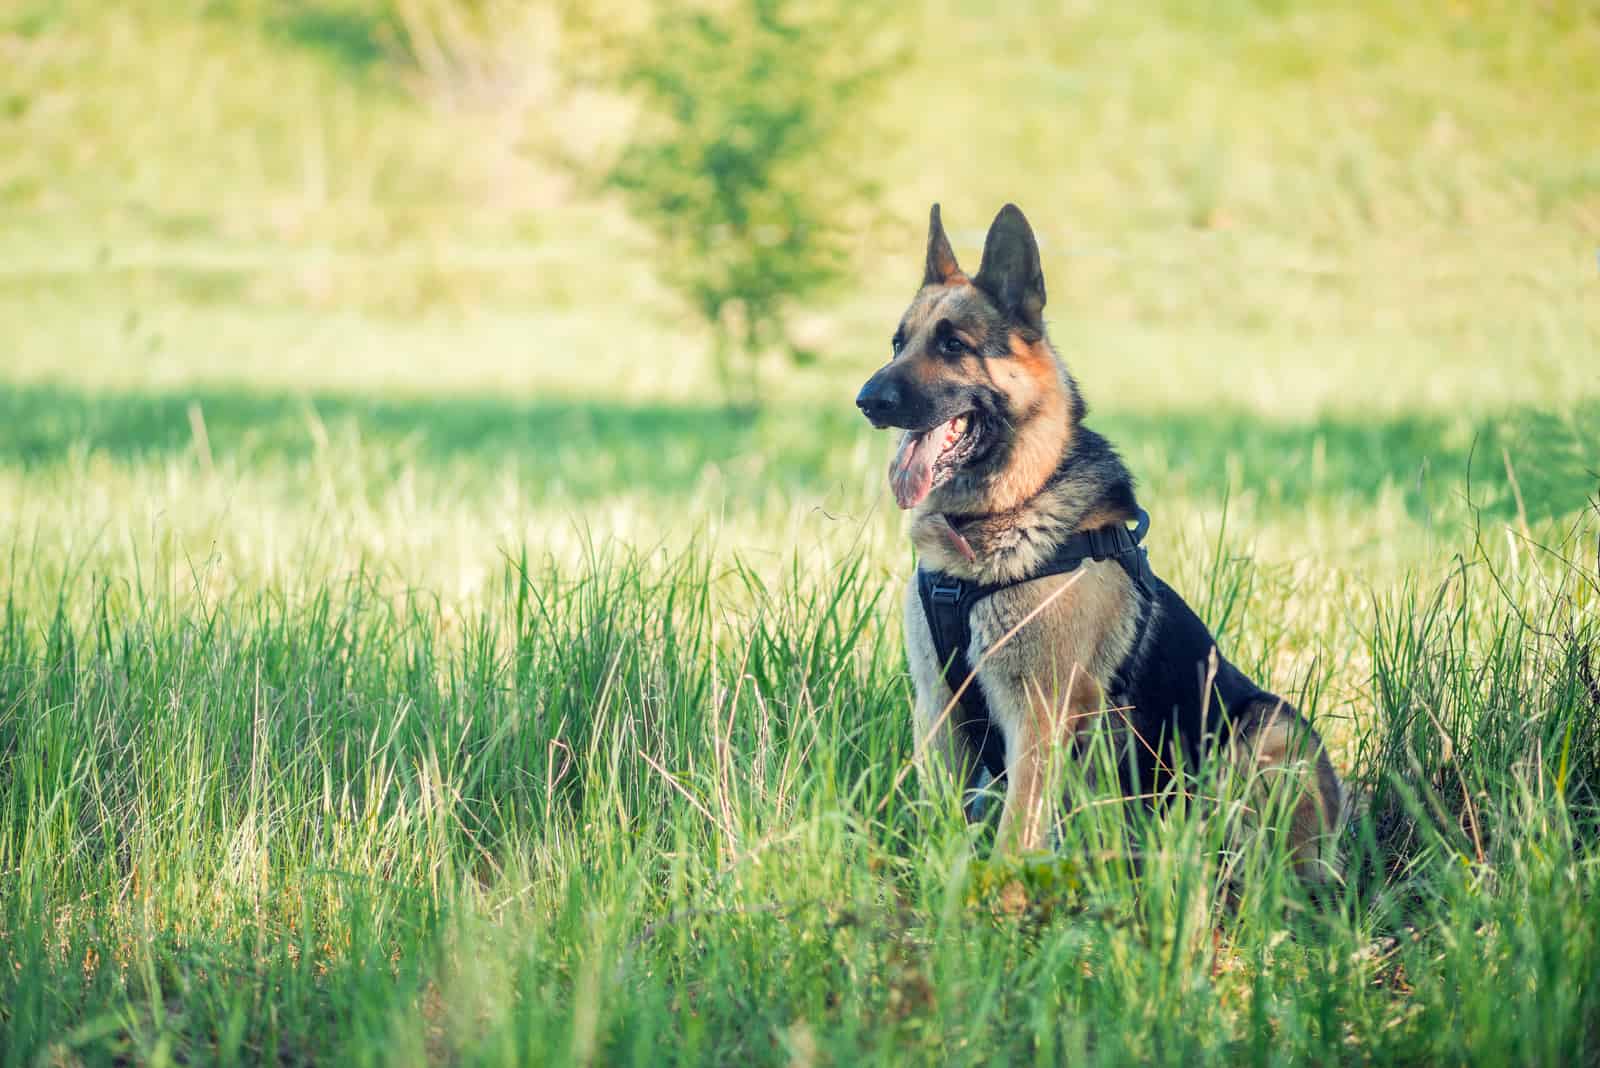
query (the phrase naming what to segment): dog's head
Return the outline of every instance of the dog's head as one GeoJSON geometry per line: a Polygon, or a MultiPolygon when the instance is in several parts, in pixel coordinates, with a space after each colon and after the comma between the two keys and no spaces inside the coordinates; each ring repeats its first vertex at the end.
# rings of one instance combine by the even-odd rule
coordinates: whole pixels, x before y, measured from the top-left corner
{"type": "Polygon", "coordinates": [[[892,336],[892,359],[865,383],[855,402],[876,428],[897,427],[906,431],[890,470],[890,482],[901,509],[913,508],[935,494],[940,511],[985,512],[1009,507],[1038,489],[1057,465],[1082,409],[1074,385],[1044,336],[1045,289],[1036,238],[1021,211],[1010,203],[1000,211],[988,231],[979,272],[970,278],[961,270],[942,225],[938,204],[932,207],[923,284],[892,336]]]}

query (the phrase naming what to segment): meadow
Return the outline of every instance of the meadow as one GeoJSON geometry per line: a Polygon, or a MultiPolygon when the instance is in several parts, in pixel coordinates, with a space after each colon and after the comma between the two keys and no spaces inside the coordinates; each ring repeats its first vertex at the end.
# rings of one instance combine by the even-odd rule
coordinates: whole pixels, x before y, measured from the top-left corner
{"type": "Polygon", "coordinates": [[[1600,9],[1585,3],[1295,3],[990,5],[930,0],[890,28],[911,43],[873,109],[884,198],[852,251],[852,279],[797,320],[818,363],[764,367],[768,402],[752,413],[719,399],[703,333],[657,276],[652,238],[609,197],[550,161],[604,150],[619,109],[563,82],[560,6],[485,3],[507,21],[472,64],[441,60],[418,42],[445,0],[10,1],[0,23],[0,1064],[1593,1063],[1600,1060],[1600,244],[1600,9]],[[925,210],[936,199],[965,259],[1001,202],[1017,201],[1042,236],[1052,337],[1139,480],[1155,569],[1189,598],[1237,662],[1310,713],[1359,799],[1337,888],[1309,898],[1270,834],[1238,832],[1237,797],[1074,809],[1055,857],[997,866],[951,791],[917,781],[898,611],[911,559],[885,479],[892,444],[852,408],[920,274],[925,210]]]}

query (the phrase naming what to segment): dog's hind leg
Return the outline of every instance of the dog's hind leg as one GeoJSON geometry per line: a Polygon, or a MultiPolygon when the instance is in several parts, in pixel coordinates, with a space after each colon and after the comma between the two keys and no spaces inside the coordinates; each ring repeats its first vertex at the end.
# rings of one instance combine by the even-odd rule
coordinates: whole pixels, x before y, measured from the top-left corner
{"type": "Polygon", "coordinates": [[[1340,872],[1337,845],[1345,810],[1345,792],[1318,735],[1290,704],[1275,698],[1255,701],[1238,713],[1227,755],[1234,771],[1246,778],[1252,802],[1258,811],[1288,812],[1289,848],[1297,874],[1308,884],[1321,884],[1338,878],[1340,872]]]}

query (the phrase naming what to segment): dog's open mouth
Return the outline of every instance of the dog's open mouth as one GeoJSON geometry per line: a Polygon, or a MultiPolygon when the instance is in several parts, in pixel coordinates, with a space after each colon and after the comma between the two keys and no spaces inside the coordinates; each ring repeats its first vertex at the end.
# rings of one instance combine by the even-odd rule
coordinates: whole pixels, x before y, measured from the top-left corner
{"type": "Polygon", "coordinates": [[[969,412],[922,431],[906,431],[889,471],[890,483],[900,509],[908,509],[914,507],[945,482],[971,457],[978,443],[980,424],[975,415],[969,412]]]}

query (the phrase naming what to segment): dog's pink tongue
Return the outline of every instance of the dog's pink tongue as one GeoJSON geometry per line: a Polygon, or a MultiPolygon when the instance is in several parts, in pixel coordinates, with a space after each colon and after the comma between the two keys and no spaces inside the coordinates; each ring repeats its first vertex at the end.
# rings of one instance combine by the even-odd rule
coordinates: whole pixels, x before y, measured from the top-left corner
{"type": "Polygon", "coordinates": [[[921,433],[907,431],[890,466],[890,483],[899,507],[904,510],[914,507],[928,495],[932,486],[933,466],[937,453],[938,432],[944,428],[940,425],[921,433]]]}

